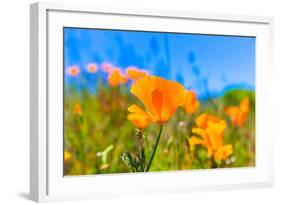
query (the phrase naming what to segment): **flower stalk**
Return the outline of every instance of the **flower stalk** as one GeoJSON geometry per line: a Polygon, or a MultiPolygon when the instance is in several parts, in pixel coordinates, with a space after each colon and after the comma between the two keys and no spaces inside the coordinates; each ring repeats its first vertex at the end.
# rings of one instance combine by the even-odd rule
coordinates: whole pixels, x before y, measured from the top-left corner
{"type": "Polygon", "coordinates": [[[153,150],[152,154],[146,169],[146,172],[148,172],[150,168],[154,158],[157,148],[159,143],[163,128],[163,124],[161,124],[160,127],[156,142],[156,143],[153,150]]]}

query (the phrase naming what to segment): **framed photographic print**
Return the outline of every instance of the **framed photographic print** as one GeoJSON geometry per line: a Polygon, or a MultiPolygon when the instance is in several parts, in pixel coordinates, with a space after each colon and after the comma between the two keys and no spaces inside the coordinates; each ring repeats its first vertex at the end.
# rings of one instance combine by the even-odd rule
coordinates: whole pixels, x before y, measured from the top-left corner
{"type": "Polygon", "coordinates": [[[30,151],[31,169],[30,196],[33,201],[46,201],[133,195],[140,194],[164,193],[272,186],[273,181],[272,148],[272,127],[270,110],[272,66],[272,18],[262,17],[147,10],[98,8],[94,6],[53,3],[36,3],[31,6],[31,128],[30,151]]]}

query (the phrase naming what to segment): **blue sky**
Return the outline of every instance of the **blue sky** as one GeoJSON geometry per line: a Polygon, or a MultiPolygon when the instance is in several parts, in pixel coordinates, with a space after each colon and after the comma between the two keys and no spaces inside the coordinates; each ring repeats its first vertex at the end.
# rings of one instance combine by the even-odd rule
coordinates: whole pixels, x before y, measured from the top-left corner
{"type": "Polygon", "coordinates": [[[234,87],[251,89],[255,89],[255,38],[251,37],[226,36],[212,35],[188,34],[148,32],[141,32],[110,30],[84,29],[73,28],[64,28],[64,56],[65,68],[74,65],[79,66],[83,71],[88,63],[95,63],[100,64],[104,62],[109,62],[119,67],[124,70],[128,66],[135,66],[149,70],[151,74],[160,76],[167,79],[176,80],[181,83],[187,88],[194,89],[203,98],[207,90],[211,93],[221,93],[230,87],[234,87]]]}

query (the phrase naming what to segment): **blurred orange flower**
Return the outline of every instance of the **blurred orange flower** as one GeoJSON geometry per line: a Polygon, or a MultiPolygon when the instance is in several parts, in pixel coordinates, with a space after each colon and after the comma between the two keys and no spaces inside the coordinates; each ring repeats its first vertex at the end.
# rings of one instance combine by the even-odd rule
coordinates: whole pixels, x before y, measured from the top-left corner
{"type": "Polygon", "coordinates": [[[92,64],[88,64],[87,69],[88,72],[91,73],[96,73],[98,69],[98,68],[97,64],[91,63],[92,64]]]}
{"type": "Polygon", "coordinates": [[[144,70],[139,69],[136,67],[133,66],[129,67],[126,69],[126,73],[128,77],[132,80],[137,80],[148,75],[148,72],[144,70]]]}
{"type": "Polygon", "coordinates": [[[120,70],[121,69],[115,68],[114,69],[111,73],[110,72],[108,78],[108,82],[111,86],[115,87],[121,84],[123,84],[127,83],[128,80],[126,76],[123,74],[122,73],[120,70]]]}
{"type": "Polygon", "coordinates": [[[179,83],[163,79],[164,78],[153,76],[146,76],[135,82],[131,88],[131,92],[141,100],[145,107],[146,111],[143,110],[136,105],[129,106],[129,112],[133,113],[128,115],[128,119],[132,121],[137,127],[145,127],[151,122],[156,122],[160,124],[167,122],[174,113],[176,111],[177,107],[181,105],[184,99],[185,90],[183,86],[179,83]],[[138,123],[140,120],[142,123],[138,123]],[[148,122],[144,124],[143,122],[148,122]]]}
{"type": "Polygon", "coordinates": [[[208,124],[209,121],[214,122],[218,122],[222,121],[219,117],[205,113],[204,113],[200,115],[195,119],[195,121],[196,125],[201,128],[207,128],[208,124]]]}
{"type": "Polygon", "coordinates": [[[229,144],[219,147],[217,151],[216,151],[214,156],[216,160],[221,161],[221,160],[225,160],[233,153],[233,149],[231,144],[229,144]]]}
{"type": "Polygon", "coordinates": [[[241,101],[239,106],[233,106],[227,107],[225,108],[225,112],[230,118],[232,126],[237,125],[238,127],[242,127],[244,124],[247,118],[250,108],[250,101],[248,97],[246,97],[241,101]]]}
{"type": "Polygon", "coordinates": [[[226,123],[223,119],[218,122],[207,121],[207,127],[205,128],[193,128],[192,131],[195,134],[200,136],[201,137],[196,136],[192,136],[189,140],[190,145],[193,147],[199,144],[203,146],[207,149],[208,156],[211,157],[213,156],[217,161],[226,160],[232,153],[233,152],[231,144],[223,145],[224,133],[226,127],[226,123]]]}
{"type": "Polygon", "coordinates": [[[72,154],[70,152],[66,151],[64,151],[64,161],[67,161],[71,159],[72,158],[72,154]]]}
{"type": "Polygon", "coordinates": [[[75,103],[74,107],[73,108],[73,112],[75,115],[79,115],[79,117],[82,113],[82,109],[80,104],[79,103],[75,103]]]}
{"type": "Polygon", "coordinates": [[[76,76],[80,73],[80,69],[76,66],[74,66],[67,68],[67,71],[66,71],[68,75],[72,76],[76,76]]]}
{"type": "Polygon", "coordinates": [[[194,91],[190,90],[191,91],[186,91],[185,93],[185,97],[183,102],[183,106],[185,110],[188,114],[194,114],[199,107],[200,106],[200,102],[197,100],[196,93],[194,91]]]}
{"type": "Polygon", "coordinates": [[[240,103],[240,110],[243,112],[248,114],[250,110],[250,101],[249,97],[247,97],[243,99],[240,103]]]}

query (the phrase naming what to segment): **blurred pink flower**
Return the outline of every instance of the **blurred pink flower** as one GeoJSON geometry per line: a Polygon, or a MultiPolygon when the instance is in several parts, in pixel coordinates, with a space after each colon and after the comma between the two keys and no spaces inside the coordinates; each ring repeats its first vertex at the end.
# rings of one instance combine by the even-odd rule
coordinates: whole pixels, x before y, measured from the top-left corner
{"type": "Polygon", "coordinates": [[[98,67],[97,64],[93,63],[91,63],[87,65],[87,71],[90,73],[96,73],[98,71],[98,67]]]}
{"type": "Polygon", "coordinates": [[[107,73],[111,73],[114,69],[114,66],[111,64],[106,62],[101,65],[103,66],[101,66],[103,71],[107,73]]]}
{"type": "Polygon", "coordinates": [[[68,67],[66,71],[67,74],[71,76],[75,76],[79,75],[80,71],[80,70],[78,66],[70,66],[72,67],[68,67]]]}

